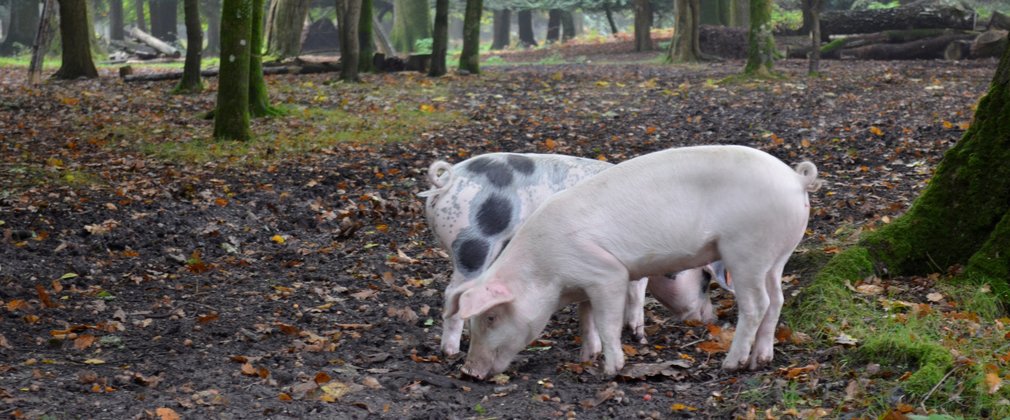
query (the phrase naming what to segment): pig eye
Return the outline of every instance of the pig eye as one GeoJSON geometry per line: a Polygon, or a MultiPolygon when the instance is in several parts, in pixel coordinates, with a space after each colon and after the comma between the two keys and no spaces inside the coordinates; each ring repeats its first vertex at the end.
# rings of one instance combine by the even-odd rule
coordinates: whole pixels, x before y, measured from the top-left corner
{"type": "Polygon", "coordinates": [[[485,322],[489,325],[493,325],[494,321],[495,321],[496,317],[495,315],[488,315],[487,317],[486,315],[485,322]]]}

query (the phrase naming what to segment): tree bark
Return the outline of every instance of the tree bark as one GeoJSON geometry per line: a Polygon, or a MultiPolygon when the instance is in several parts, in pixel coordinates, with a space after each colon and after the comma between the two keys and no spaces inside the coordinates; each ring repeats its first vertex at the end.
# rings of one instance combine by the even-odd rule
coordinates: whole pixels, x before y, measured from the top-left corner
{"type": "Polygon", "coordinates": [[[375,68],[373,58],[375,54],[375,43],[373,31],[373,0],[362,0],[358,29],[359,51],[359,72],[373,72],[375,68]]]}
{"type": "Polygon", "coordinates": [[[39,23],[39,2],[32,0],[15,0],[10,5],[10,23],[7,29],[7,34],[0,46],[0,56],[14,55],[26,49],[30,48],[33,43],[39,23]]]}
{"type": "Polygon", "coordinates": [[[804,0],[804,4],[810,15],[810,28],[811,50],[809,57],[808,73],[812,75],[819,73],[819,65],[821,56],[820,49],[821,32],[820,23],[820,15],[823,3],[823,0],[804,0]]]}
{"type": "Polygon", "coordinates": [[[251,18],[249,68],[249,112],[251,117],[259,117],[281,115],[282,111],[270,105],[268,92],[265,84],[262,60],[262,55],[264,47],[263,43],[264,19],[264,0],[252,0],[252,14],[251,18]]]}
{"type": "Polygon", "coordinates": [[[252,28],[252,16],[253,0],[223,0],[221,27],[221,50],[220,73],[216,108],[214,112],[214,138],[248,141],[252,136],[250,125],[249,103],[250,57],[250,39],[252,28]]]}
{"type": "MultiPolygon", "coordinates": [[[[960,277],[990,285],[1005,304],[1010,300],[1010,201],[1010,146],[1010,48],[1003,53],[987,93],[979,102],[971,125],[957,144],[945,153],[928,185],[914,202],[908,212],[877,231],[864,235],[859,244],[835,256],[829,266],[836,261],[849,261],[853,273],[873,271],[890,275],[919,275],[945,270],[954,265],[964,266],[960,277]]],[[[818,277],[841,281],[843,274],[822,272],[818,277]]]]}
{"type": "Polygon", "coordinates": [[[653,50],[651,35],[651,30],[652,10],[648,0],[635,0],[634,5],[634,22],[635,44],[635,50],[640,52],[653,50]]]}
{"type": "Polygon", "coordinates": [[[349,82],[359,82],[358,63],[360,51],[358,39],[358,26],[360,18],[361,8],[361,0],[337,0],[344,5],[340,17],[341,67],[342,65],[340,79],[349,82]]]}
{"type": "Polygon", "coordinates": [[[509,9],[493,10],[493,41],[491,46],[491,50],[500,50],[506,48],[510,45],[510,36],[511,12],[509,9]]]}
{"type": "Polygon", "coordinates": [[[150,0],[151,22],[151,34],[156,37],[162,40],[170,43],[177,40],[177,21],[178,0],[150,0]]]}
{"type": "Polygon", "coordinates": [[[995,29],[1010,30],[1010,17],[998,11],[993,11],[991,16],[990,21],[987,26],[987,29],[995,29]]]}
{"type": "Polygon", "coordinates": [[[700,3],[700,18],[699,23],[707,25],[722,25],[720,9],[720,1],[716,0],[708,0],[700,3]]]}
{"type": "Polygon", "coordinates": [[[200,76],[201,56],[203,41],[199,10],[198,0],[184,0],[184,9],[187,39],[186,57],[184,67],[183,76],[179,83],[175,89],[175,93],[200,93],[203,89],[203,84],[200,76]]]}
{"type": "Polygon", "coordinates": [[[920,29],[943,28],[972,30],[974,25],[974,13],[955,7],[923,2],[918,2],[905,6],[889,9],[864,10],[852,11],[827,11],[821,14],[821,28],[823,40],[830,35],[866,33],[895,29],[920,29]]]}
{"type": "MultiPolygon", "coordinates": [[[[843,53],[850,49],[877,44],[900,44],[959,33],[954,31],[942,29],[914,29],[910,30],[891,30],[880,32],[847,36],[843,38],[836,39],[820,47],[821,58],[841,58],[843,53]]],[[[810,51],[810,46],[790,50],[786,53],[788,58],[808,58],[810,51]]]]}
{"type": "Polygon", "coordinates": [[[532,10],[527,9],[518,11],[517,15],[520,43],[525,47],[534,47],[538,45],[534,34],[532,20],[532,10]]]}
{"type": "Polygon", "coordinates": [[[616,35],[618,33],[618,29],[615,23],[613,16],[613,12],[608,2],[604,7],[605,15],[608,23],[611,30],[612,35],[616,35]]]}
{"type": "Polygon", "coordinates": [[[697,62],[701,59],[700,42],[700,0],[675,0],[676,25],[674,34],[668,51],[668,62],[697,62]]]}
{"type": "Polygon", "coordinates": [[[434,77],[445,75],[446,71],[446,58],[448,43],[448,24],[449,4],[448,0],[436,0],[436,7],[432,48],[431,61],[428,75],[434,77]]]}
{"type": "Polygon", "coordinates": [[[54,77],[59,79],[94,78],[98,78],[98,73],[91,57],[90,37],[89,33],[91,29],[88,23],[88,12],[85,0],[60,0],[60,32],[62,43],[62,64],[59,70],[55,73],[54,77]]]}
{"type": "Polygon", "coordinates": [[[480,22],[483,6],[483,0],[467,0],[465,9],[463,33],[463,45],[459,65],[459,69],[474,74],[480,74],[479,61],[480,22]]]}
{"type": "Polygon", "coordinates": [[[419,40],[432,37],[431,28],[431,18],[427,1],[407,0],[394,0],[394,22],[391,34],[391,40],[394,46],[398,51],[407,53],[415,51],[415,43],[419,40]]]}
{"type": "Polygon", "coordinates": [[[559,9],[550,9],[548,12],[548,22],[545,40],[548,44],[556,42],[560,39],[561,34],[562,16],[563,11],[559,9]]]}
{"type": "Polygon", "coordinates": [[[273,15],[269,19],[269,28],[267,38],[267,54],[280,60],[285,58],[297,56],[300,52],[302,31],[312,0],[275,0],[271,8],[273,15]]]}
{"type": "Polygon", "coordinates": [[[576,31],[576,26],[574,20],[573,12],[569,11],[562,11],[562,40],[565,41],[573,39],[577,36],[576,31]]]}
{"type": "Polygon", "coordinates": [[[774,63],[775,45],[771,27],[772,0],[750,0],[750,28],[748,34],[748,55],[743,74],[761,77],[770,77],[774,63]]]}
{"type": "Polygon", "coordinates": [[[906,43],[892,44],[876,44],[843,50],[841,55],[867,60],[901,60],[924,59],[945,59],[954,60],[963,58],[958,41],[970,39],[973,35],[963,34],[950,34],[906,43]],[[952,43],[957,43],[954,47],[950,47],[952,43]]]}
{"type": "Polygon", "coordinates": [[[135,0],[136,26],[142,30],[146,32],[148,31],[147,20],[146,18],[145,7],[147,0],[135,0]]]}
{"type": "Polygon", "coordinates": [[[45,0],[43,3],[43,8],[34,40],[32,45],[31,56],[28,73],[28,84],[33,86],[41,82],[41,73],[45,55],[49,48],[50,42],[53,37],[54,33],[52,25],[52,17],[54,16],[57,5],[55,0],[45,0]]]}
{"type": "Polygon", "coordinates": [[[207,22],[207,46],[204,51],[204,55],[217,55],[220,50],[220,31],[221,13],[220,0],[204,0],[200,2],[203,6],[207,22]]]}
{"type": "Polygon", "coordinates": [[[124,40],[124,29],[123,6],[122,0],[109,0],[109,39],[121,41],[124,40]]]}
{"type": "Polygon", "coordinates": [[[993,57],[999,57],[1005,49],[1008,43],[1008,31],[999,29],[990,29],[977,37],[972,43],[970,47],[970,55],[972,58],[993,57]]]}

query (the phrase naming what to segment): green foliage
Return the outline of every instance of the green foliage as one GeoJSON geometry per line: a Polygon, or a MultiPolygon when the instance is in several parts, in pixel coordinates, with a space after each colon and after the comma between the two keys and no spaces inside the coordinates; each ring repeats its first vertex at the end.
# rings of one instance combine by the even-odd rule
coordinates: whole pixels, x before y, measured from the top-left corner
{"type": "Polygon", "coordinates": [[[787,29],[792,30],[796,30],[803,26],[802,10],[785,10],[776,3],[772,7],[771,21],[775,31],[779,31],[787,29]]]}
{"type": "Polygon", "coordinates": [[[418,54],[431,54],[433,45],[433,38],[423,38],[415,41],[413,51],[418,54]]]}
{"type": "Polygon", "coordinates": [[[900,6],[899,0],[895,0],[888,2],[883,2],[875,0],[855,0],[851,6],[851,10],[875,10],[896,8],[900,6]]]}
{"type": "Polygon", "coordinates": [[[550,55],[546,56],[537,62],[537,64],[546,65],[554,65],[565,64],[566,62],[565,58],[558,52],[554,50],[550,55]]]}

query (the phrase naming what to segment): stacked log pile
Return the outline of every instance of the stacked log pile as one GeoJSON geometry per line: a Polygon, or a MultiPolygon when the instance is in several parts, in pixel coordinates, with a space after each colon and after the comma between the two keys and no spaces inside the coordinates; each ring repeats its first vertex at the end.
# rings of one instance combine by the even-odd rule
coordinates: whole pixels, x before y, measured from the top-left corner
{"type": "MultiPolygon", "coordinates": [[[[847,58],[887,60],[930,59],[956,60],[999,56],[1007,44],[1007,32],[1010,28],[1010,18],[995,11],[990,21],[981,31],[977,30],[977,16],[974,11],[959,6],[927,0],[920,0],[897,8],[853,11],[824,11],[821,20],[823,43],[820,49],[822,58],[843,59],[847,58]]],[[[807,47],[788,50],[788,58],[806,58],[811,49],[807,47]]]]}

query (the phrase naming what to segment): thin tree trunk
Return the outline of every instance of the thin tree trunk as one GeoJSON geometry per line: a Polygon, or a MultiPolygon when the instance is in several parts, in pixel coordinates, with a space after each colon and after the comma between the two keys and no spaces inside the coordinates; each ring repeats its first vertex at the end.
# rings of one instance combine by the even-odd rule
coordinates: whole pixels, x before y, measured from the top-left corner
{"type": "Polygon", "coordinates": [[[674,35],[671,41],[667,62],[696,62],[701,59],[700,44],[700,27],[699,23],[700,17],[700,5],[699,0],[675,0],[675,6],[676,22],[674,35]]]}
{"type": "Polygon", "coordinates": [[[31,46],[34,40],[39,23],[39,2],[30,0],[14,0],[9,9],[10,15],[10,23],[7,29],[7,36],[0,45],[0,55],[14,55],[31,46]]]}
{"type": "Polygon", "coordinates": [[[810,23],[811,49],[809,60],[809,64],[808,73],[812,75],[819,73],[819,64],[821,56],[820,45],[821,36],[820,29],[820,12],[822,5],[822,0],[805,0],[804,4],[808,2],[811,21],[810,23]]]}
{"type": "Polygon", "coordinates": [[[136,26],[143,31],[148,32],[147,20],[146,17],[145,8],[146,0],[135,0],[136,26]]]}
{"type": "Polygon", "coordinates": [[[253,0],[223,0],[221,27],[221,55],[219,83],[216,108],[214,114],[214,137],[219,139],[246,140],[251,139],[249,106],[250,54],[250,43],[253,0]]]}
{"type": "Polygon", "coordinates": [[[507,9],[493,10],[493,40],[491,48],[493,50],[500,50],[508,47],[510,43],[511,10],[507,9]]]}
{"type": "Polygon", "coordinates": [[[520,43],[525,47],[533,47],[538,45],[533,31],[532,18],[532,11],[528,9],[524,10],[520,10],[517,15],[518,22],[520,43]]]}
{"type": "Polygon", "coordinates": [[[604,6],[605,14],[607,20],[611,29],[612,36],[618,34],[618,29],[616,25],[613,17],[613,13],[608,2],[608,4],[604,6]]]}
{"type": "Polygon", "coordinates": [[[88,9],[85,0],[60,0],[60,30],[62,45],[62,66],[53,77],[61,79],[75,79],[80,77],[91,78],[98,78],[98,73],[91,57],[90,34],[90,28],[88,24],[88,9]]]}
{"type": "Polygon", "coordinates": [[[770,77],[774,63],[775,44],[771,28],[772,0],[751,0],[750,13],[750,28],[748,34],[748,57],[744,70],[744,74],[762,77],[770,77]]]}
{"type": "Polygon", "coordinates": [[[448,24],[449,4],[449,0],[436,0],[436,7],[432,48],[432,53],[430,63],[429,76],[435,77],[444,75],[447,71],[446,66],[446,59],[448,40],[448,24]]]}
{"type": "Polygon", "coordinates": [[[359,37],[359,72],[374,72],[374,66],[373,57],[375,54],[375,44],[373,30],[373,0],[362,0],[358,31],[359,37]]]}
{"type": "Polygon", "coordinates": [[[479,74],[480,70],[479,65],[480,20],[483,7],[483,0],[467,0],[464,18],[463,37],[463,46],[459,64],[459,68],[473,74],[479,74]]]}
{"type": "Polygon", "coordinates": [[[562,18],[562,40],[565,41],[572,39],[576,37],[576,26],[574,20],[573,13],[569,11],[563,11],[562,18]]]}
{"type": "Polygon", "coordinates": [[[550,9],[548,13],[548,21],[547,30],[545,38],[545,42],[549,44],[556,42],[560,39],[561,34],[562,18],[563,11],[559,9],[550,9]]]}
{"type": "Polygon", "coordinates": [[[200,20],[198,0],[184,0],[184,9],[187,39],[186,55],[183,76],[179,83],[175,89],[175,93],[197,93],[203,91],[203,84],[200,76],[201,56],[203,40],[201,24],[200,20]]]}
{"type": "Polygon", "coordinates": [[[249,110],[250,116],[254,118],[282,114],[280,110],[270,105],[269,97],[264,78],[262,61],[264,21],[264,0],[252,0],[253,9],[251,19],[249,67],[249,99],[250,103],[249,110]]]}
{"type": "Polygon", "coordinates": [[[53,36],[52,17],[54,16],[57,5],[56,0],[45,0],[43,3],[43,9],[32,47],[32,53],[28,73],[28,85],[35,85],[41,82],[41,73],[45,55],[49,48],[50,42],[53,36]]]}
{"type": "Polygon", "coordinates": [[[124,29],[123,6],[122,0],[109,0],[109,39],[121,41],[124,40],[124,29]]]}
{"type": "Polygon", "coordinates": [[[652,11],[648,0],[635,0],[634,6],[635,38],[635,50],[640,52],[653,50],[651,35],[651,26],[650,24],[652,11]]]}
{"type": "Polygon", "coordinates": [[[204,55],[212,56],[218,54],[220,50],[220,37],[221,5],[220,0],[203,0],[200,2],[203,6],[207,22],[207,46],[204,51],[204,55]]]}
{"type": "Polygon", "coordinates": [[[177,21],[178,0],[150,0],[151,18],[151,34],[156,37],[162,40],[170,43],[177,40],[177,21]]]}
{"type": "Polygon", "coordinates": [[[340,14],[341,60],[342,67],[340,79],[345,81],[356,82],[359,80],[358,68],[358,63],[360,51],[358,39],[358,24],[360,19],[361,5],[361,0],[342,0],[343,8],[340,14]]]}

